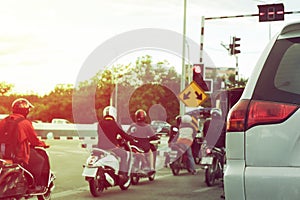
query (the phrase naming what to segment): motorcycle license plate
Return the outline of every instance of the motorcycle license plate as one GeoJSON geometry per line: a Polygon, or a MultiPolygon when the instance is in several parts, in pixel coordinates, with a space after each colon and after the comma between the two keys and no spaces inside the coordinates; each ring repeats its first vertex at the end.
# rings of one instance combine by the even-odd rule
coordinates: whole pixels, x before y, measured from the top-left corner
{"type": "Polygon", "coordinates": [[[202,157],[201,162],[202,165],[211,165],[213,160],[213,157],[202,157]]]}
{"type": "Polygon", "coordinates": [[[96,177],[97,172],[97,168],[91,168],[85,167],[83,171],[82,176],[87,177],[96,177]]]}

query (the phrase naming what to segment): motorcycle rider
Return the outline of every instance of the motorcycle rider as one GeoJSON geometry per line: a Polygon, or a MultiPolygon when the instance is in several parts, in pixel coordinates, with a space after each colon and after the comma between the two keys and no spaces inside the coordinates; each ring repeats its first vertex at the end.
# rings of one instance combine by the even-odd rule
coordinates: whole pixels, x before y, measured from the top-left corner
{"type": "Polygon", "coordinates": [[[176,124],[171,126],[170,129],[170,133],[168,141],[169,147],[172,142],[175,142],[173,141],[175,137],[178,133],[179,127],[181,123],[181,116],[179,115],[175,117],[176,123],[176,124]]]}
{"type": "Polygon", "coordinates": [[[184,151],[182,152],[186,152],[188,158],[187,161],[187,165],[188,171],[192,173],[194,175],[196,174],[194,157],[193,156],[191,146],[193,142],[194,138],[196,134],[196,131],[192,125],[192,117],[189,115],[186,114],[181,117],[181,122],[179,126],[179,130],[178,133],[173,140],[175,141],[175,147],[176,145],[178,146],[184,151]]]}
{"type": "MultiPolygon", "coordinates": [[[[172,144],[177,140],[174,140],[174,139],[178,133],[179,128],[181,121],[181,116],[179,115],[175,117],[175,119],[176,123],[173,125],[171,125],[169,135],[168,143],[168,147],[170,147],[171,149],[172,144]]],[[[167,167],[168,167],[168,163],[170,162],[170,158],[169,154],[166,154],[164,166],[167,167]]]]}
{"type": "MultiPolygon", "coordinates": [[[[17,125],[19,135],[16,139],[20,145],[16,148],[16,154],[14,160],[14,162],[21,164],[24,168],[31,172],[35,179],[35,186],[32,187],[33,192],[43,192],[47,189],[44,186],[43,180],[41,176],[44,165],[46,161],[34,148],[36,146],[45,147],[43,148],[48,148],[49,146],[39,139],[32,125],[32,122],[27,119],[27,116],[32,108],[34,107],[27,99],[23,98],[19,98],[13,101],[11,108],[13,113],[7,117],[16,120],[23,118],[17,125]]],[[[1,129],[5,124],[5,120],[1,120],[0,125],[1,129]]]]}
{"type": "Polygon", "coordinates": [[[216,108],[213,108],[211,112],[211,118],[206,120],[204,123],[203,128],[203,133],[205,138],[207,142],[207,145],[211,146],[215,146],[219,148],[225,148],[226,127],[226,123],[225,119],[222,118],[222,112],[220,109],[216,108]]]}
{"type": "MultiPolygon", "coordinates": [[[[155,136],[156,136],[154,129],[148,124],[146,122],[147,113],[142,109],[138,109],[135,113],[135,123],[132,123],[128,129],[127,133],[135,137],[142,138],[149,138],[155,136]]],[[[148,170],[150,174],[151,173],[155,172],[155,157],[156,147],[152,144],[151,144],[149,140],[147,140],[148,144],[145,144],[150,147],[146,149],[143,149],[147,152],[146,153],[145,155],[147,160],[150,165],[148,170]]]]}
{"type": "Polygon", "coordinates": [[[112,106],[108,106],[104,108],[103,113],[103,119],[99,120],[98,127],[98,147],[105,150],[109,150],[113,152],[118,156],[120,157],[120,165],[119,176],[121,180],[127,179],[126,178],[128,173],[129,167],[127,164],[128,153],[125,149],[121,147],[124,144],[120,144],[120,139],[122,139],[126,141],[135,142],[134,138],[130,136],[123,131],[120,124],[118,124],[116,120],[117,114],[116,109],[112,106]]]}

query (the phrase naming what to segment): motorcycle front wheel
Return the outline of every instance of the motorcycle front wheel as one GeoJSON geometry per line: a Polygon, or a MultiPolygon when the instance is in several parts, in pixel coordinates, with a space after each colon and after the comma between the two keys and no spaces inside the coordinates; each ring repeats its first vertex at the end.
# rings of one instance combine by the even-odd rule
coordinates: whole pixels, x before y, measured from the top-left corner
{"type": "Polygon", "coordinates": [[[104,180],[104,175],[103,173],[99,168],[97,172],[96,178],[93,178],[88,181],[89,183],[89,188],[91,193],[94,197],[98,197],[102,194],[104,189],[105,189],[104,180]]]}
{"type": "Polygon", "coordinates": [[[103,192],[104,188],[104,184],[102,183],[101,182],[101,181],[94,179],[93,179],[89,181],[89,186],[91,194],[95,197],[99,197],[103,192]]]}

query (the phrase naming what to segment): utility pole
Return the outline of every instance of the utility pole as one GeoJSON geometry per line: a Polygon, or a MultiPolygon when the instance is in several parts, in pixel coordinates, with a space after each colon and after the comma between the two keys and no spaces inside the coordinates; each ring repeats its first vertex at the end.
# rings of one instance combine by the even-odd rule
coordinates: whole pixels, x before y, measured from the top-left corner
{"type": "MultiPolygon", "coordinates": [[[[182,55],[182,72],[180,89],[182,92],[185,88],[185,79],[186,75],[185,66],[185,54],[186,32],[186,1],[188,0],[184,0],[184,12],[183,29],[183,38],[182,55]]],[[[185,107],[184,103],[180,101],[180,115],[184,115],[185,111],[185,107]]]]}

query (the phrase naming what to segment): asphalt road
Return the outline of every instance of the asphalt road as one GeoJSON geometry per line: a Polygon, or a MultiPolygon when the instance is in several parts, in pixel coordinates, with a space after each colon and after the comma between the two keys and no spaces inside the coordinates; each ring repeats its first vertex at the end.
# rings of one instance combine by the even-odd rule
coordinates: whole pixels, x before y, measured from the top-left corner
{"type": "MultiPolygon", "coordinates": [[[[102,193],[101,199],[116,200],[135,199],[144,200],[142,199],[173,200],[191,199],[199,200],[203,199],[208,200],[219,199],[222,192],[221,183],[213,187],[207,187],[204,181],[204,170],[197,166],[197,175],[190,175],[186,170],[182,170],[178,176],[174,176],[169,168],[163,167],[163,162],[160,157],[158,163],[158,167],[156,176],[154,181],[150,181],[147,179],[141,179],[138,185],[131,185],[128,190],[123,191],[118,187],[109,188],[102,193]]],[[[87,158],[89,154],[88,150],[81,147],[81,142],[74,140],[47,140],[46,142],[52,146],[48,150],[52,169],[56,176],[55,184],[56,186],[52,194],[52,199],[70,199],[74,200],[85,199],[95,199],[89,192],[88,184],[81,175],[83,168],[82,166],[87,158]]]]}

